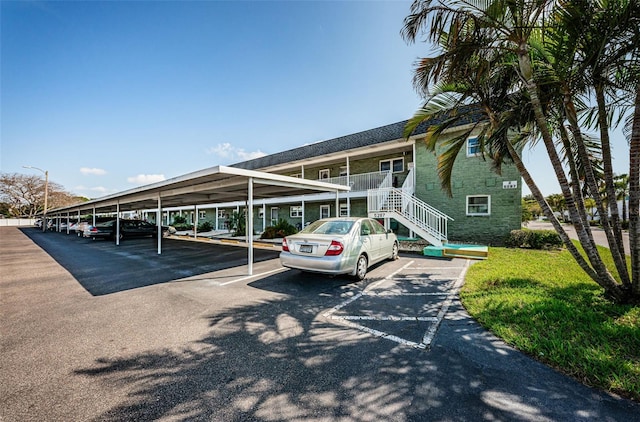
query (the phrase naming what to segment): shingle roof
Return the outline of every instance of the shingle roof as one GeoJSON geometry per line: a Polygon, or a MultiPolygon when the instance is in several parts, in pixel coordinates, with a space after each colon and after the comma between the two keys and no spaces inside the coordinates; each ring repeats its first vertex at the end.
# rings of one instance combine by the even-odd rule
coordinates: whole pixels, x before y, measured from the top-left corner
{"type": "MultiPolygon", "coordinates": [[[[399,122],[340,137],[307,145],[242,162],[237,163],[230,166],[249,170],[254,170],[296,161],[363,147],[370,146],[403,138],[403,131],[408,121],[404,120],[399,122]]],[[[433,118],[428,121],[420,124],[413,133],[414,135],[425,133],[428,127],[442,118],[433,118]]]]}

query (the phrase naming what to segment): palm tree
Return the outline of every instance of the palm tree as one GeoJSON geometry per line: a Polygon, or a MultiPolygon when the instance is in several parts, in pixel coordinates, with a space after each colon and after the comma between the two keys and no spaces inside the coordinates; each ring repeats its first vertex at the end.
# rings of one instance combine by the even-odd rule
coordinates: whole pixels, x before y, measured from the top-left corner
{"type": "Polygon", "coordinates": [[[616,203],[616,210],[617,208],[617,201],[622,201],[622,222],[625,223],[627,222],[627,201],[629,193],[629,174],[622,174],[620,175],[614,176],[614,183],[616,203]]]}
{"type": "MultiPolygon", "coordinates": [[[[424,119],[444,110],[449,110],[449,120],[457,118],[456,108],[474,99],[483,116],[480,122],[486,125],[481,134],[481,147],[494,162],[508,158],[512,160],[543,210],[580,266],[617,301],[628,300],[630,281],[618,238],[615,217],[611,226],[597,190],[597,178],[591,154],[579,123],[580,111],[585,110],[589,95],[596,79],[603,94],[608,84],[609,68],[617,69],[638,51],[638,43],[622,43],[626,39],[637,40],[638,0],[613,0],[608,3],[584,0],[560,3],[542,0],[490,0],[477,2],[453,1],[445,4],[424,0],[415,0],[401,34],[409,41],[414,41],[422,27],[429,27],[429,39],[439,44],[443,54],[419,61],[413,83],[428,101],[408,123],[405,135],[409,135],[424,119]],[[537,139],[542,140],[561,188],[563,197],[581,244],[588,258],[588,263],[575,249],[525,168],[518,154],[518,148],[537,139]],[[585,210],[581,180],[596,201],[622,283],[617,283],[602,261],[592,237],[585,210]],[[592,60],[597,45],[600,53],[613,51],[608,62],[598,55],[592,60]],[[616,26],[616,37],[603,35],[603,30],[616,26]],[[499,82],[497,103],[492,97],[496,90],[486,88],[499,82]],[[596,26],[587,18],[595,12],[599,12],[596,26]],[[612,45],[625,47],[625,53],[620,55],[612,45]],[[569,169],[569,178],[565,172],[565,163],[569,169]],[[447,96],[454,91],[459,97],[447,96]],[[562,157],[557,150],[565,150],[562,157]]],[[[443,184],[448,184],[447,173],[455,160],[457,139],[441,141],[440,135],[450,125],[443,124],[431,130],[426,142],[434,149],[438,143],[448,146],[440,156],[439,170],[443,184]]],[[[610,171],[610,148],[607,138],[601,144],[605,179],[613,177],[610,171]]],[[[611,106],[598,102],[598,113],[609,112],[611,106]]],[[[601,134],[609,129],[599,120],[601,134]]],[[[614,184],[606,180],[607,187],[614,184]]],[[[640,281],[634,277],[634,284],[640,281]]]]}
{"type": "Polygon", "coordinates": [[[547,202],[549,203],[553,210],[563,216],[564,216],[565,207],[564,198],[561,194],[551,194],[546,197],[547,202]]]}

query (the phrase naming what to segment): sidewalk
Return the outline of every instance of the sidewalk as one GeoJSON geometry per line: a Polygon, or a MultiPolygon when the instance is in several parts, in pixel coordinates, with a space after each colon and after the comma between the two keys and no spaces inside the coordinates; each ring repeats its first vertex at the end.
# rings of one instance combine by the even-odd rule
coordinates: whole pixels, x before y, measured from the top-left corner
{"type": "MultiPolygon", "coordinates": [[[[599,246],[609,247],[604,230],[598,227],[590,227],[595,241],[599,246]]],[[[542,221],[532,221],[522,226],[532,230],[554,230],[553,226],[550,222],[542,221]]],[[[575,229],[573,225],[564,223],[562,226],[571,239],[578,239],[575,229]]],[[[630,250],[629,235],[628,231],[623,231],[623,242],[625,253],[626,255],[630,255],[630,250]]]]}

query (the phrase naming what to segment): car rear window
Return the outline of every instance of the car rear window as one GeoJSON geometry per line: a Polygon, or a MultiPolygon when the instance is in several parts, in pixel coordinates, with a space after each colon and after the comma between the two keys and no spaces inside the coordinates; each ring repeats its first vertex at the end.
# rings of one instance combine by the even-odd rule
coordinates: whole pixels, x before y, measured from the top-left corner
{"type": "Polygon", "coordinates": [[[302,232],[306,233],[319,234],[329,234],[336,235],[345,234],[349,232],[353,226],[354,222],[352,221],[328,221],[318,220],[305,228],[302,232]]]}

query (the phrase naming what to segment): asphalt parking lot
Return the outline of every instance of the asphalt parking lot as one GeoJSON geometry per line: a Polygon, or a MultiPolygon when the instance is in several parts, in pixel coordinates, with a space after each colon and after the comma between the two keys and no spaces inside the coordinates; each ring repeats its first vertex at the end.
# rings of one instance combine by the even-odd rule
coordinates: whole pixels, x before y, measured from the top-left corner
{"type": "Polygon", "coordinates": [[[127,239],[120,245],[31,229],[0,228],[0,310],[1,316],[0,421],[120,421],[124,420],[325,421],[625,421],[638,420],[640,405],[583,386],[510,348],[473,322],[456,298],[470,262],[462,259],[443,260],[411,255],[375,267],[362,282],[301,273],[280,267],[276,250],[255,249],[254,276],[247,276],[245,247],[167,239],[159,256],[154,239],[127,239]]]}

